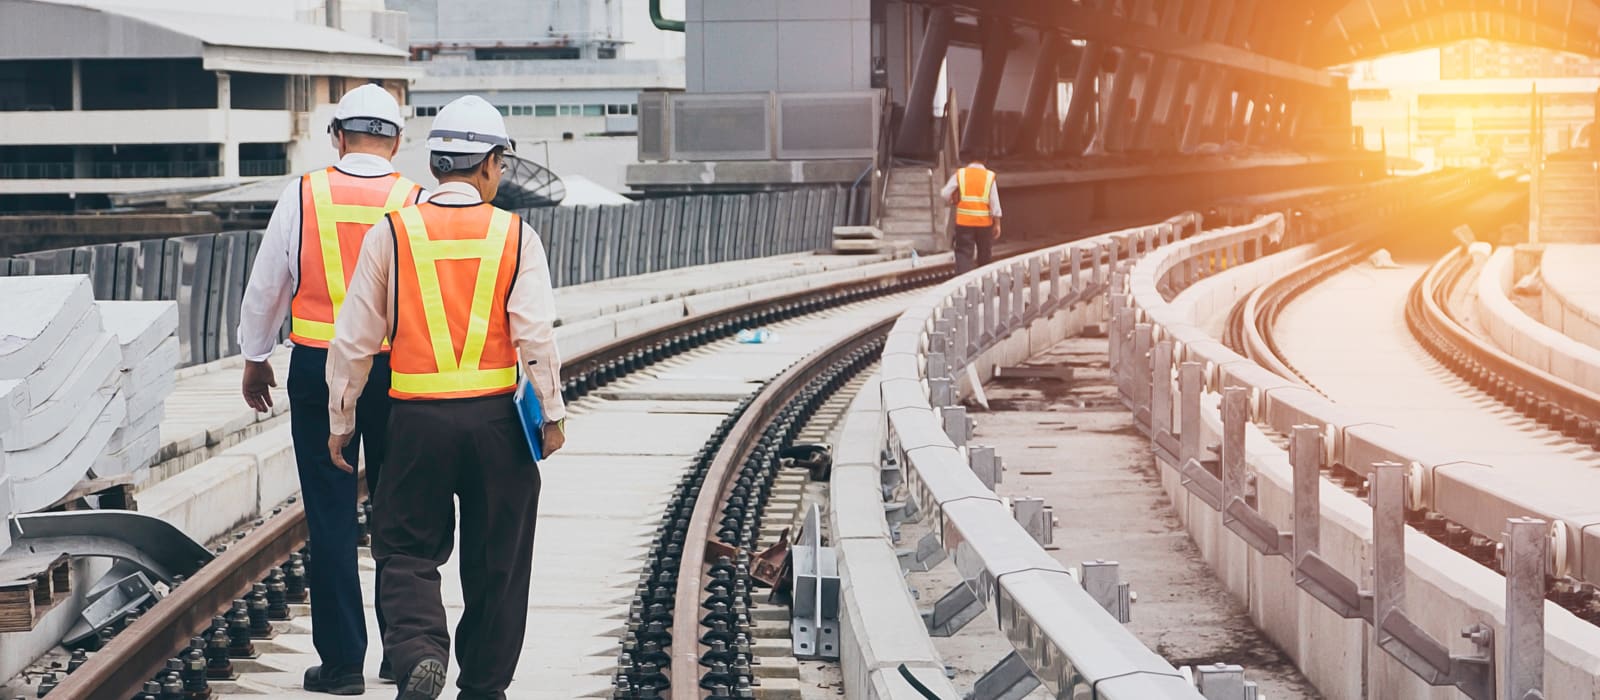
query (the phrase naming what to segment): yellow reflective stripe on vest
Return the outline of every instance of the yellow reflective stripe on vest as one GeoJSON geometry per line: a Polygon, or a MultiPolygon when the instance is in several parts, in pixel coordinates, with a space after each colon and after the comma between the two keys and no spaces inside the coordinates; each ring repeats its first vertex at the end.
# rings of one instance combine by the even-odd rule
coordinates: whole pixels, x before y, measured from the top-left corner
{"type": "Polygon", "coordinates": [[[297,317],[291,317],[291,330],[293,334],[309,339],[331,341],[335,334],[335,324],[309,320],[297,317]]]}
{"type": "Polygon", "coordinates": [[[515,386],[517,367],[483,370],[479,366],[486,342],[498,273],[512,219],[509,212],[497,209],[492,213],[487,238],[472,240],[430,240],[419,208],[409,207],[398,212],[406,230],[426,323],[438,371],[432,374],[393,373],[393,388],[400,392],[420,394],[493,389],[515,386]],[[461,357],[455,355],[436,265],[438,261],[478,259],[479,265],[461,357]]]}
{"type": "MultiPolygon", "coordinates": [[[[384,207],[336,204],[333,200],[328,170],[317,170],[308,175],[317,227],[326,283],[335,319],[338,315],[347,292],[342,255],[338,234],[338,223],[350,223],[370,226],[380,221],[387,212],[403,207],[414,185],[402,176],[393,183],[384,207]]],[[[291,327],[293,332],[307,338],[332,341],[334,325],[294,318],[291,327]]]]}

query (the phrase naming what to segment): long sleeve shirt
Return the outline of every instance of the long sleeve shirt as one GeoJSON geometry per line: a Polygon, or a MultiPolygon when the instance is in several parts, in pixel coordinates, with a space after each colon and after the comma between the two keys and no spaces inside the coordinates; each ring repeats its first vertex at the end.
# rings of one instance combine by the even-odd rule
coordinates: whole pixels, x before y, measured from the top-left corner
{"type": "MultiPolygon", "coordinates": [[[[356,405],[369,377],[373,357],[394,330],[396,287],[391,275],[395,268],[395,250],[392,227],[387,218],[374,226],[366,235],[345,302],[335,325],[335,336],[330,346],[326,374],[330,398],[329,411],[331,433],[345,435],[353,430],[356,405]]],[[[520,262],[516,280],[506,304],[510,334],[520,356],[523,372],[531,380],[548,420],[555,421],[566,417],[560,389],[560,360],[555,337],[555,304],[545,252],[537,233],[525,222],[522,229],[520,262]]],[[[480,194],[468,184],[453,182],[440,185],[427,199],[443,204],[468,205],[482,202],[480,194]]]]}
{"type": "MultiPolygon", "coordinates": [[[[285,189],[278,200],[265,231],[244,293],[237,336],[244,358],[251,361],[266,361],[278,344],[280,331],[289,312],[292,298],[298,286],[302,217],[301,178],[295,178],[285,189]]],[[[375,155],[351,153],[340,159],[334,166],[342,172],[359,177],[377,177],[396,172],[390,161],[375,155]]]]}
{"type": "MultiPolygon", "coordinates": [[[[990,187],[989,198],[990,213],[994,217],[1002,217],[1002,212],[997,184],[990,187]]],[[[947,201],[957,192],[959,186],[958,175],[953,175],[941,191],[941,197],[947,201]]],[[[970,165],[966,167],[985,169],[982,165],[970,165]]]]}

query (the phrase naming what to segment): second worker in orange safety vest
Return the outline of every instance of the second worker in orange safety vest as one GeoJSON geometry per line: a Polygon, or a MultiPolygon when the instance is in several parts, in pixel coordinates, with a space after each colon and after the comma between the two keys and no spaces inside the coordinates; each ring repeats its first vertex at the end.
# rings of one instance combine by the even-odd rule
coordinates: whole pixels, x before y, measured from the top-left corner
{"type": "Polygon", "coordinates": [[[340,463],[343,445],[364,408],[358,401],[384,336],[391,337],[390,395],[396,399],[391,410],[389,461],[377,491],[373,547],[382,588],[379,602],[390,622],[384,637],[385,654],[393,661],[403,700],[429,700],[444,691],[450,639],[439,570],[452,553],[458,500],[460,520],[460,578],[465,605],[456,633],[459,699],[504,698],[525,644],[534,529],[541,482],[512,399],[520,370],[533,384],[548,419],[542,440],[546,457],[562,447],[565,410],[560,389],[560,360],[554,338],[555,303],[544,249],[536,233],[516,215],[492,205],[513,146],[499,111],[478,96],[465,96],[440,109],[429,135],[430,167],[441,183],[425,202],[391,214],[368,234],[329,354],[329,453],[340,463]]]}
{"type": "MultiPolygon", "coordinates": [[[[368,643],[357,561],[358,522],[356,477],[334,467],[326,448],[328,395],[324,377],[327,352],[365,233],[386,213],[418,201],[422,189],[396,172],[390,161],[398,148],[404,119],[396,99],[380,86],[366,84],[349,91],[338,104],[329,132],[342,158],[333,166],[306,174],[289,186],[272,214],[244,294],[239,335],[245,365],[241,387],[246,403],[259,412],[270,411],[273,402],[270,389],[278,385],[268,358],[278,342],[286,313],[293,345],[287,381],[291,429],[310,540],[309,584],[312,591],[312,636],[321,664],[305,671],[305,690],[341,695],[361,694],[365,688],[364,663],[368,643]]],[[[375,491],[383,461],[389,400],[384,386],[375,384],[361,399],[364,417],[357,430],[365,439],[368,493],[375,491]]],[[[353,441],[345,455],[354,462],[360,441],[353,441]]],[[[387,623],[380,608],[377,617],[380,631],[387,623]]],[[[386,663],[379,668],[379,677],[388,677],[386,663]]]]}
{"type": "Polygon", "coordinates": [[[1000,237],[1002,212],[994,172],[986,168],[982,162],[974,161],[956,172],[942,190],[942,195],[954,209],[955,226],[952,235],[956,272],[960,274],[988,264],[992,259],[992,243],[1000,237]]]}

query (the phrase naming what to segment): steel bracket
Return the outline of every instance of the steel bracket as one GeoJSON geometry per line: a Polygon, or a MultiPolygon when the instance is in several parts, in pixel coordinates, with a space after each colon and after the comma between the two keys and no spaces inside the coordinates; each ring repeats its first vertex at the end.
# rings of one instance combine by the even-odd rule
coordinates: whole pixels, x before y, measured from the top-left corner
{"type": "Polygon", "coordinates": [[[950,637],[957,633],[968,623],[979,615],[984,610],[984,604],[965,583],[959,583],[936,601],[931,609],[923,611],[921,615],[930,635],[936,637],[950,637]]]}
{"type": "Polygon", "coordinates": [[[1096,560],[1082,563],[1079,578],[1085,591],[1110,614],[1120,622],[1125,624],[1131,621],[1131,607],[1136,598],[1128,583],[1119,579],[1119,565],[1117,561],[1096,560]]]}
{"type": "Polygon", "coordinates": [[[791,631],[794,655],[803,659],[838,659],[840,650],[839,606],[841,582],[838,571],[836,550],[821,545],[821,520],[819,507],[813,503],[805,517],[801,539],[792,549],[792,580],[791,631]]]}
{"type": "Polygon", "coordinates": [[[972,692],[964,696],[964,700],[1021,700],[1042,684],[1017,652],[1011,651],[976,681],[972,692]]]}
{"type": "Polygon", "coordinates": [[[899,551],[897,554],[902,570],[909,572],[925,572],[943,562],[948,556],[937,536],[930,532],[920,538],[914,550],[899,551]]]}

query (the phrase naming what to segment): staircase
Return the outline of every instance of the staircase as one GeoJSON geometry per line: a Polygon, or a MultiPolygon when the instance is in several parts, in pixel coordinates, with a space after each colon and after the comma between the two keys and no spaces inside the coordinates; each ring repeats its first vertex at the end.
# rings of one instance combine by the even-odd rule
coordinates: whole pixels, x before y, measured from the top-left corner
{"type": "Polygon", "coordinates": [[[1597,175],[1595,163],[1587,158],[1579,159],[1552,159],[1546,161],[1539,186],[1537,210],[1537,240],[1542,243],[1600,243],[1600,179],[1597,175]]]}
{"type": "Polygon", "coordinates": [[[945,183],[935,182],[928,166],[892,167],[880,225],[885,243],[892,245],[909,245],[920,253],[934,252],[948,249],[948,237],[945,231],[947,208],[938,197],[938,191],[945,183]]]}

